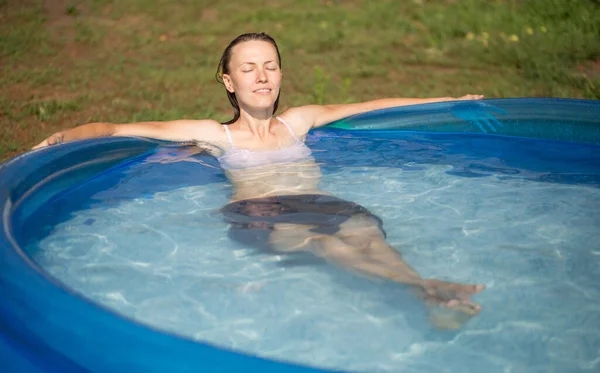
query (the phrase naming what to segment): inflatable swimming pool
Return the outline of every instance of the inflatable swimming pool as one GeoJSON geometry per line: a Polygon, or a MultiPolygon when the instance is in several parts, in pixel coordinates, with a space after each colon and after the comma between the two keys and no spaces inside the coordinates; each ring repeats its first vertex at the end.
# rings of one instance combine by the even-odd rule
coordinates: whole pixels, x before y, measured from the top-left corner
{"type": "MultiPolygon", "coordinates": [[[[176,153],[176,148],[165,147],[160,143],[138,139],[112,138],[76,142],[23,154],[0,166],[0,206],[2,213],[2,229],[0,239],[0,358],[5,372],[279,372],[312,372],[323,371],[309,366],[327,366],[306,359],[289,363],[290,358],[267,358],[233,348],[172,333],[122,314],[71,288],[40,265],[36,257],[41,241],[82,206],[66,204],[64,197],[80,201],[90,185],[97,190],[112,188],[119,183],[118,173],[158,152],[176,153]],[[112,174],[109,183],[102,177],[112,174]]],[[[344,119],[319,132],[316,137],[330,138],[355,133],[384,137],[393,132],[422,133],[427,135],[474,136],[479,139],[496,136],[508,139],[533,139],[553,143],[582,145],[591,157],[589,168],[597,167],[600,148],[600,101],[553,99],[508,99],[477,102],[450,102],[380,110],[344,119]]],[[[181,172],[175,172],[168,177],[158,174],[149,176],[144,185],[122,191],[120,197],[105,203],[117,204],[124,200],[151,195],[178,188],[224,182],[223,175],[216,173],[196,173],[192,178],[181,172]]],[[[597,188],[598,174],[587,173],[583,182],[597,188]]],[[[337,160],[336,167],[355,165],[356,159],[337,160]]],[[[582,182],[580,176],[573,176],[566,184],[582,182]]],[[[200,160],[211,165],[211,157],[200,155],[200,160]]],[[[333,368],[356,370],[343,364],[333,368]]],[[[85,218],[86,225],[93,225],[93,219],[85,218]]],[[[173,162],[170,167],[186,167],[173,162]]]]}

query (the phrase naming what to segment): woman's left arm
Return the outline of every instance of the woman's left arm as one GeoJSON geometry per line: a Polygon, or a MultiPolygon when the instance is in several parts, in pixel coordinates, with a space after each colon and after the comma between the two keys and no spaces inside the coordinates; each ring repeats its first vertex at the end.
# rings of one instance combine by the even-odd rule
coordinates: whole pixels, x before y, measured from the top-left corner
{"type": "Polygon", "coordinates": [[[374,110],[400,106],[460,100],[479,100],[483,98],[483,95],[466,95],[458,98],[449,97],[433,98],[392,98],[380,99],[366,102],[350,104],[326,105],[311,105],[297,108],[292,110],[297,112],[305,120],[309,120],[312,124],[312,128],[320,127],[340,119],[353,115],[374,110]]]}

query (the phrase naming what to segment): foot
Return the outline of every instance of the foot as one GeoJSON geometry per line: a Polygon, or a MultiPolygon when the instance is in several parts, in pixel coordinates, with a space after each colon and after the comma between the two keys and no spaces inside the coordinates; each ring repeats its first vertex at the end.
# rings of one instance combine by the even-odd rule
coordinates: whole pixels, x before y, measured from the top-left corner
{"type": "Polygon", "coordinates": [[[453,283],[432,279],[428,280],[424,280],[423,284],[420,289],[420,294],[426,302],[460,311],[472,316],[478,314],[481,308],[481,306],[471,301],[471,297],[484,289],[484,285],[473,285],[453,283]]]}
{"type": "Polygon", "coordinates": [[[473,316],[464,312],[457,310],[449,308],[443,307],[433,307],[429,309],[429,321],[432,326],[437,329],[448,330],[456,330],[462,328],[473,316]]]}

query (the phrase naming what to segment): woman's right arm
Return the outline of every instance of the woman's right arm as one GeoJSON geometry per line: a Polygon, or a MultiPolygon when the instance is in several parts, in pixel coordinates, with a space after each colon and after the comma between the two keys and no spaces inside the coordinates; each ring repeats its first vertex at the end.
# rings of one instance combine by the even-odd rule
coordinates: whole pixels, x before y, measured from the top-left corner
{"type": "Polygon", "coordinates": [[[197,141],[214,142],[219,140],[222,130],[220,124],[213,120],[174,120],[176,121],[158,122],[141,122],[126,124],[98,123],[91,123],[55,133],[31,149],[36,149],[65,142],[83,139],[114,136],[135,137],[143,137],[171,141],[197,141]]]}

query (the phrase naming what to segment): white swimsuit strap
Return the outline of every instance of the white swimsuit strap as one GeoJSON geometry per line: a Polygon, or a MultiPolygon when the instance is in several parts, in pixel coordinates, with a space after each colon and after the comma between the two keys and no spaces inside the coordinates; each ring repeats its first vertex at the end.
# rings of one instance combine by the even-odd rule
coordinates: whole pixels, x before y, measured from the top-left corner
{"type": "Polygon", "coordinates": [[[232,147],[233,147],[233,143],[232,138],[230,131],[228,127],[228,125],[222,125],[226,133],[228,139],[232,147]]]}
{"type": "Polygon", "coordinates": [[[278,116],[275,118],[285,125],[293,137],[296,141],[300,141],[299,140],[294,133],[291,128],[288,124],[288,123],[278,116]]]}

